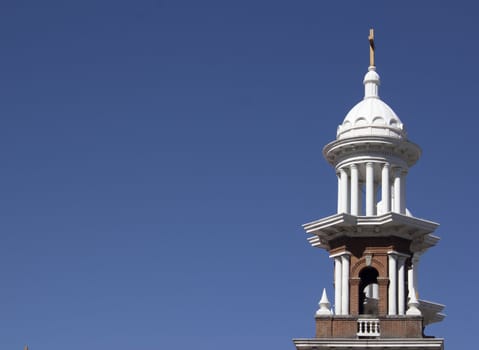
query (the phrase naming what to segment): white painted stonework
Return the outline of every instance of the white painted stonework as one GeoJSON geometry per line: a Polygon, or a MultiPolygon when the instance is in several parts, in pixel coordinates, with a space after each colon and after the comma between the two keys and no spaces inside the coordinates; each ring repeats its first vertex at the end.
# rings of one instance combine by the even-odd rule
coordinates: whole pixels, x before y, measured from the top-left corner
{"type": "Polygon", "coordinates": [[[421,152],[420,147],[408,140],[403,123],[392,109],[378,97],[380,80],[375,67],[371,66],[364,79],[364,86],[365,92],[364,99],[351,109],[338,129],[336,140],[325,146],[323,153],[326,158],[335,168],[338,175],[338,213],[342,212],[363,216],[372,216],[392,211],[407,215],[405,183],[409,167],[413,166],[420,157],[421,152]],[[365,193],[365,198],[360,197],[360,193],[365,193]]]}
{"type": "MultiPolygon", "coordinates": [[[[397,115],[379,96],[380,76],[372,65],[364,77],[364,98],[352,108],[338,128],[336,139],[325,146],[322,152],[326,159],[334,168],[338,178],[337,213],[327,217],[303,225],[306,232],[312,236],[308,239],[312,246],[330,250],[330,242],[341,237],[398,237],[410,241],[410,255],[394,252],[389,252],[388,267],[388,301],[387,314],[393,316],[424,316],[424,325],[442,320],[445,316],[441,313],[443,305],[418,300],[417,267],[419,256],[440,240],[433,233],[439,224],[430,221],[414,217],[407,208],[406,197],[406,179],[410,169],[420,159],[421,151],[419,146],[408,140],[404,125],[397,115]]],[[[334,282],[335,288],[334,315],[349,315],[349,281],[350,259],[348,251],[330,257],[334,260],[334,282]]]]}
{"type": "Polygon", "coordinates": [[[338,127],[337,136],[338,139],[361,136],[384,136],[403,139],[407,136],[401,121],[394,111],[384,102],[379,97],[379,93],[380,78],[376,71],[375,67],[371,66],[364,78],[365,94],[364,99],[353,107],[346,116],[342,124],[338,127]]]}
{"type": "Polygon", "coordinates": [[[319,308],[316,312],[316,316],[327,316],[332,315],[332,312],[330,307],[330,303],[327,296],[326,290],[324,287],[322,294],[322,296],[319,302],[319,308]]]}
{"type": "Polygon", "coordinates": [[[440,338],[403,338],[401,339],[293,339],[296,349],[301,350],[312,350],[329,349],[333,350],[372,349],[382,350],[386,349],[391,350],[422,350],[426,349],[435,350],[444,350],[444,340],[440,338]]]}

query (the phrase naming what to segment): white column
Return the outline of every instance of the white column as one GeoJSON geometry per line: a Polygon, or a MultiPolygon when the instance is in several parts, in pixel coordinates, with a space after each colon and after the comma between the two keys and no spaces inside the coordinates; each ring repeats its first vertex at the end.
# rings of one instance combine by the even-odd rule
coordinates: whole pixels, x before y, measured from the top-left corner
{"type": "Polygon", "coordinates": [[[351,181],[351,214],[356,216],[359,215],[359,179],[358,168],[356,164],[352,164],[350,167],[351,181]]]}
{"type": "Polygon", "coordinates": [[[363,184],[364,183],[360,182],[358,188],[359,186],[358,195],[358,211],[360,216],[364,215],[363,202],[363,184]]]}
{"type": "Polygon", "coordinates": [[[379,186],[379,184],[380,183],[376,182],[374,184],[374,195],[373,193],[374,198],[373,213],[374,215],[378,215],[378,202],[377,198],[379,186]]]}
{"type": "Polygon", "coordinates": [[[341,315],[342,313],[341,305],[342,301],[342,268],[341,257],[337,256],[333,258],[335,263],[334,265],[335,271],[334,269],[335,297],[335,308],[334,310],[336,315],[341,315]]]}
{"type": "Polygon", "coordinates": [[[372,298],[373,292],[373,284],[370,284],[366,286],[363,290],[365,296],[369,298],[372,298]]]}
{"type": "Polygon", "coordinates": [[[381,195],[382,207],[382,213],[387,213],[391,211],[390,185],[390,180],[389,182],[390,174],[390,167],[388,163],[383,164],[382,173],[382,182],[381,187],[382,191],[381,195]]]}
{"type": "Polygon", "coordinates": [[[349,313],[349,258],[350,258],[348,254],[345,254],[341,256],[342,262],[342,299],[341,297],[342,302],[341,311],[342,311],[342,315],[348,315],[349,313]]]}
{"type": "Polygon", "coordinates": [[[400,210],[399,208],[400,213],[405,214],[406,214],[406,177],[407,173],[405,170],[401,172],[400,181],[401,182],[400,189],[400,210]]]}
{"type": "Polygon", "coordinates": [[[338,171],[337,174],[338,187],[337,204],[337,212],[340,213],[341,213],[342,208],[341,197],[341,181],[340,174],[338,171]]]}
{"type": "Polygon", "coordinates": [[[402,256],[398,258],[398,314],[400,315],[404,315],[405,313],[405,309],[406,305],[405,302],[405,257],[402,256]]]}
{"type": "Polygon", "coordinates": [[[395,202],[394,185],[394,179],[390,187],[390,191],[391,201],[390,200],[391,206],[391,210],[392,212],[396,212],[395,206],[395,202]]]}
{"type": "Polygon", "coordinates": [[[375,299],[379,299],[379,285],[376,283],[375,283],[372,285],[373,289],[372,297],[375,299]]]}
{"type": "Polygon", "coordinates": [[[411,261],[412,263],[411,274],[412,284],[412,288],[410,292],[408,303],[408,308],[405,315],[415,315],[420,316],[421,312],[419,309],[418,295],[417,272],[419,260],[421,253],[417,252],[413,254],[411,261]]]}
{"type": "Polygon", "coordinates": [[[374,208],[375,204],[374,197],[374,170],[373,163],[369,162],[366,165],[366,216],[370,216],[374,215],[374,208]]]}
{"type": "Polygon", "coordinates": [[[346,213],[350,212],[349,211],[349,201],[348,180],[348,175],[345,169],[340,169],[341,183],[341,212],[346,213]]]}
{"type": "Polygon", "coordinates": [[[394,203],[393,208],[394,212],[399,213],[401,212],[401,175],[402,171],[400,168],[396,168],[394,174],[394,203]]]}
{"type": "Polygon", "coordinates": [[[413,254],[412,263],[412,270],[413,286],[414,292],[417,298],[418,296],[418,269],[420,253],[415,253],[413,254]]]}
{"type": "Polygon", "coordinates": [[[414,292],[413,272],[413,271],[412,267],[410,268],[409,268],[407,272],[408,284],[408,299],[411,298],[411,295],[416,292],[414,292]]]}
{"type": "Polygon", "coordinates": [[[397,274],[396,257],[393,253],[389,253],[388,258],[389,289],[388,290],[388,315],[397,315],[397,300],[396,296],[397,288],[397,274]]]}

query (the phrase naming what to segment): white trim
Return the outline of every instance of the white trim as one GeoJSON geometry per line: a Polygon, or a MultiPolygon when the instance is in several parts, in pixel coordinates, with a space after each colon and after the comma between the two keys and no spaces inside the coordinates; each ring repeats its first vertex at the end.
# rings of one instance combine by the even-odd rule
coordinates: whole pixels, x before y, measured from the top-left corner
{"type": "Polygon", "coordinates": [[[333,338],[319,339],[315,338],[313,339],[293,339],[294,344],[298,350],[320,349],[376,349],[380,350],[383,349],[398,350],[407,349],[414,350],[421,349],[444,350],[444,339],[438,338],[415,338],[369,339],[331,339],[333,338]]]}
{"type": "Polygon", "coordinates": [[[330,255],[329,258],[334,258],[339,257],[343,255],[353,255],[348,251],[343,251],[341,252],[340,252],[330,255]]]}
{"type": "Polygon", "coordinates": [[[399,258],[408,258],[412,257],[408,254],[402,253],[392,250],[391,250],[386,253],[389,255],[395,255],[399,258]]]}

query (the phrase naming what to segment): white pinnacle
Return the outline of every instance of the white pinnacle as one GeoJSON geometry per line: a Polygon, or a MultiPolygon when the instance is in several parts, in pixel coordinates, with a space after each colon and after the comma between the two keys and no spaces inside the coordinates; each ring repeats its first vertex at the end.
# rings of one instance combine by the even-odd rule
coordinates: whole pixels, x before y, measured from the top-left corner
{"type": "Polygon", "coordinates": [[[416,293],[413,289],[408,303],[408,310],[406,311],[406,315],[413,315],[413,316],[417,315],[418,316],[422,315],[422,314],[418,307],[419,305],[419,303],[416,297],[416,293]]]}
{"type": "Polygon", "coordinates": [[[318,316],[331,315],[332,313],[330,307],[330,303],[327,296],[325,288],[323,288],[323,291],[322,296],[319,302],[319,308],[316,312],[316,316],[318,316]]]}

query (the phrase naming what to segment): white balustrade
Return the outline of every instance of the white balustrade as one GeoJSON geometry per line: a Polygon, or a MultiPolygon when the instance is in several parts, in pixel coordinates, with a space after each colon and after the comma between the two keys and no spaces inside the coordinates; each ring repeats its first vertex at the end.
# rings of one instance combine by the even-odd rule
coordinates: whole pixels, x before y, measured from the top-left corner
{"type": "Polygon", "coordinates": [[[380,323],[379,319],[363,318],[365,319],[359,318],[358,321],[358,325],[357,336],[360,337],[379,337],[380,335],[380,323]]]}

